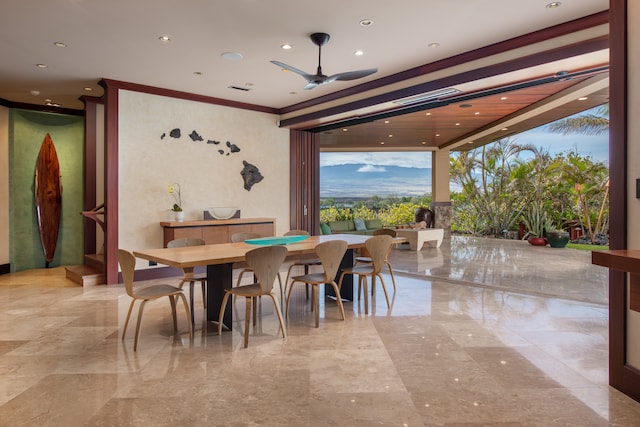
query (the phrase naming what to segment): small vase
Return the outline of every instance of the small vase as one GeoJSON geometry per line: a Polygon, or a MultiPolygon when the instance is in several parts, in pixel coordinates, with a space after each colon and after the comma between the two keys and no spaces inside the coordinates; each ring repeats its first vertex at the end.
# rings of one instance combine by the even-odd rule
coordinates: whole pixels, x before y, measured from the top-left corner
{"type": "Polygon", "coordinates": [[[174,215],[175,221],[179,222],[183,222],[184,220],[184,211],[174,211],[174,215]]]}

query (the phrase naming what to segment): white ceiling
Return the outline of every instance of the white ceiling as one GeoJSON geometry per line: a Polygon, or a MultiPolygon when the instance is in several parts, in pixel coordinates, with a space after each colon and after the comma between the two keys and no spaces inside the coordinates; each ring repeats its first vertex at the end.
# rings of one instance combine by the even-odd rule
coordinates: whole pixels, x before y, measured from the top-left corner
{"type": "Polygon", "coordinates": [[[102,90],[96,82],[104,78],[170,89],[276,108],[284,107],[378,78],[608,9],[609,0],[563,0],[560,7],[552,9],[544,7],[550,0],[327,0],[319,2],[307,0],[21,0],[4,3],[0,17],[0,98],[15,103],[44,104],[47,98],[65,108],[82,109],[81,95],[102,96],[102,90]],[[304,78],[290,72],[285,73],[268,61],[278,60],[314,75],[317,64],[317,48],[307,37],[314,32],[328,32],[332,38],[322,51],[323,72],[327,74],[377,67],[379,72],[364,79],[348,82],[336,82],[310,90],[303,90],[304,78]],[[232,61],[221,58],[223,52],[241,53],[244,59],[232,61]],[[372,19],[373,25],[365,27],[358,24],[363,19],[372,19]],[[250,88],[248,92],[229,89],[231,85],[250,88]],[[289,42],[294,48],[286,52],[279,47],[289,42]],[[163,44],[158,37],[168,35],[172,41],[163,44]],[[67,48],[55,47],[54,42],[66,42],[67,48]],[[364,50],[364,56],[353,56],[355,50],[364,50]],[[38,68],[35,64],[46,64],[48,68],[38,68]],[[439,43],[439,47],[427,47],[431,43],[439,43]]]}

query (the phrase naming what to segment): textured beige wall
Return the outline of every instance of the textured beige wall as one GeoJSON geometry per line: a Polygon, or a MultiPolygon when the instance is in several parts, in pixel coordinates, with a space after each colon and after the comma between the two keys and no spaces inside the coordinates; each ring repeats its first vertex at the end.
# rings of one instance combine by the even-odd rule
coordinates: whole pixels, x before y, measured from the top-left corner
{"type": "Polygon", "coordinates": [[[9,109],[0,106],[0,265],[7,264],[10,262],[9,249],[9,163],[8,159],[9,155],[8,151],[9,141],[8,129],[9,123],[9,109]]]}
{"type": "MultiPolygon", "coordinates": [[[[628,46],[627,50],[628,60],[628,106],[627,127],[628,133],[627,162],[628,174],[627,217],[628,249],[640,249],[640,200],[635,197],[636,192],[635,180],[640,177],[640,121],[636,119],[640,116],[640,82],[637,77],[640,72],[640,26],[640,2],[634,1],[628,1],[628,35],[628,46]]],[[[628,364],[640,369],[640,313],[633,311],[628,311],[627,348],[628,364]]]]}
{"type": "Polygon", "coordinates": [[[277,127],[275,115],[123,90],[119,94],[119,247],[134,249],[162,247],[163,241],[160,221],[172,220],[173,214],[169,211],[174,201],[167,191],[168,184],[180,183],[185,220],[203,219],[203,208],[214,206],[238,206],[243,217],[276,217],[277,233],[281,234],[289,228],[289,131],[277,127]],[[243,160],[257,166],[264,178],[249,191],[244,189],[244,182],[240,173],[243,168],[243,160]],[[238,146],[241,152],[228,154],[227,141],[238,146]],[[195,142],[188,136],[194,129],[205,141],[195,142]],[[181,138],[177,139],[168,136],[173,128],[181,129],[181,138]],[[219,145],[207,144],[207,140],[221,141],[219,145]]]}

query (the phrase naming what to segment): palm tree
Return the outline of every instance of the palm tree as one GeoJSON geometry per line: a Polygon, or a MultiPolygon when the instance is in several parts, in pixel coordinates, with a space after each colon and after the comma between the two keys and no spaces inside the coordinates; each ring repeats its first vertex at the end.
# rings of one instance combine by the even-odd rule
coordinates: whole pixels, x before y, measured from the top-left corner
{"type": "Polygon", "coordinates": [[[597,135],[605,134],[609,128],[609,104],[604,104],[594,110],[588,110],[595,112],[582,115],[568,117],[549,124],[547,128],[549,131],[565,135],[570,134],[597,135]]]}
{"type": "MultiPolygon", "coordinates": [[[[583,229],[585,224],[591,239],[593,243],[596,235],[600,230],[609,192],[609,182],[606,178],[606,184],[602,182],[593,183],[602,172],[605,167],[600,164],[591,164],[573,153],[574,155],[569,155],[569,163],[566,168],[567,175],[574,183],[574,189],[577,194],[583,217],[583,229]],[[602,188],[606,188],[598,216],[595,230],[592,230],[585,188],[593,190],[595,186],[595,193],[591,197],[596,197],[602,188]]],[[[569,134],[600,135],[607,133],[609,129],[609,104],[604,104],[595,109],[594,113],[590,113],[582,115],[569,117],[555,122],[547,126],[548,130],[565,135],[569,134]]]]}

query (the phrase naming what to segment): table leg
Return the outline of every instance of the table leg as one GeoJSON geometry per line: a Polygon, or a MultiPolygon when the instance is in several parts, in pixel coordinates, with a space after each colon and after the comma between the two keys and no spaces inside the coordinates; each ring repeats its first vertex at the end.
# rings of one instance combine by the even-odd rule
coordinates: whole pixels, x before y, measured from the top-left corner
{"type": "MultiPolygon", "coordinates": [[[[344,276],[340,292],[343,300],[353,301],[353,275],[346,275],[344,276]]],[[[352,249],[348,249],[343,257],[336,276],[334,280],[335,280],[336,284],[338,283],[342,270],[346,268],[352,268],[354,258],[352,249]]],[[[336,297],[335,293],[331,285],[325,285],[325,295],[329,296],[336,297]]]]}
{"type": "MultiPolygon", "coordinates": [[[[207,265],[207,307],[206,311],[207,315],[208,322],[218,322],[221,305],[224,295],[224,289],[231,289],[232,283],[233,264],[221,264],[217,265],[207,265]]],[[[228,298],[227,304],[223,321],[224,325],[230,330],[232,330],[232,298],[228,298]]]]}

